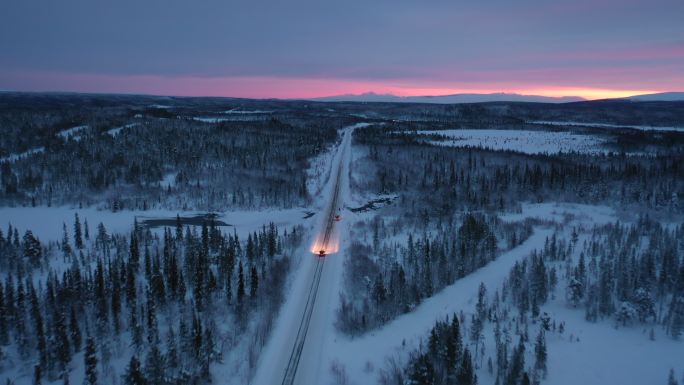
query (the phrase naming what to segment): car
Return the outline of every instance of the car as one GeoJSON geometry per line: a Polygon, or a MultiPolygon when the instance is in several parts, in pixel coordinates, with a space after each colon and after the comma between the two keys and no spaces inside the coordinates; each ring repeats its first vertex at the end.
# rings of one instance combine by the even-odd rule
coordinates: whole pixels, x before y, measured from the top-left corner
{"type": "Polygon", "coordinates": [[[338,214],[339,215],[335,215],[334,220],[336,221],[340,221],[341,219],[340,215],[338,214]]]}
{"type": "Polygon", "coordinates": [[[318,254],[320,257],[324,257],[325,255],[325,250],[320,250],[318,254]]]}

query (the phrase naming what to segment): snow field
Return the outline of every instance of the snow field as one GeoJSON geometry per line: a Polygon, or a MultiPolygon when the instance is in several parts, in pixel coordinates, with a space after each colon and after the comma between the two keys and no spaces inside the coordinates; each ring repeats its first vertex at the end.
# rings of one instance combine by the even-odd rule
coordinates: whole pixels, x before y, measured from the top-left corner
{"type": "Polygon", "coordinates": [[[568,132],[550,132],[522,130],[473,129],[472,130],[459,129],[455,130],[433,131],[418,131],[417,134],[438,135],[444,136],[445,140],[429,140],[430,144],[452,147],[480,147],[493,150],[499,150],[514,151],[529,154],[554,154],[572,152],[576,152],[588,154],[601,154],[609,152],[603,146],[606,140],[596,136],[575,134],[568,132]]]}

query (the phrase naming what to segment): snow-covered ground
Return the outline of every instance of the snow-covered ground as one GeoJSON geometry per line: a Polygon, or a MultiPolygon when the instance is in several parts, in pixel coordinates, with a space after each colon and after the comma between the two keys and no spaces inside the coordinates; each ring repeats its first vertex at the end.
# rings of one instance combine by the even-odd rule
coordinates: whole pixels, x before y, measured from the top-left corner
{"type": "Polygon", "coordinates": [[[176,179],[177,173],[173,172],[166,174],[161,181],[161,186],[165,188],[174,187],[176,183],[176,179]]]}
{"type": "Polygon", "coordinates": [[[226,114],[270,114],[274,112],[273,110],[241,110],[236,108],[234,109],[233,109],[221,112],[221,113],[226,114]]]}
{"type": "Polygon", "coordinates": [[[108,134],[112,136],[116,136],[123,130],[127,128],[130,128],[138,125],[141,123],[132,123],[119,127],[114,128],[107,131],[105,132],[108,134]]]}
{"type": "Polygon", "coordinates": [[[77,141],[81,139],[80,138],[79,132],[90,127],[87,125],[81,125],[79,126],[74,127],[64,130],[60,131],[57,135],[66,140],[70,138],[77,141]]]}
{"type": "Polygon", "coordinates": [[[206,123],[219,123],[225,121],[229,121],[234,120],[230,118],[218,117],[193,117],[192,119],[196,121],[198,121],[206,123]]]}
{"type": "Polygon", "coordinates": [[[572,221],[577,224],[587,228],[596,225],[601,225],[616,221],[616,213],[612,208],[605,206],[591,205],[572,203],[565,203],[551,202],[549,203],[523,203],[519,213],[508,213],[500,215],[501,219],[508,222],[512,222],[521,221],[527,218],[531,218],[561,223],[572,221]]]}
{"type": "MultiPolygon", "coordinates": [[[[518,247],[500,256],[486,266],[463,278],[423,302],[413,311],[400,316],[386,325],[361,337],[353,339],[336,333],[331,346],[323,358],[328,368],[334,360],[343,365],[351,380],[350,384],[368,384],[377,382],[378,370],[384,366],[387,359],[398,354],[403,355],[416,347],[424,339],[436,320],[442,320],[445,316],[474,307],[477,297],[478,287],[482,281],[489,287],[496,287],[502,282],[515,262],[527,256],[533,249],[543,245],[545,238],[553,232],[547,229],[536,229],[533,235],[518,247]]],[[[323,381],[319,383],[330,383],[330,381],[323,381]]]]}
{"type": "Polygon", "coordinates": [[[207,123],[220,123],[226,121],[246,121],[263,120],[268,118],[265,116],[259,116],[262,115],[267,115],[264,113],[236,113],[234,114],[230,114],[225,117],[203,116],[196,117],[192,117],[193,120],[202,122],[207,123]]]}
{"type": "Polygon", "coordinates": [[[666,384],[668,371],[673,368],[679,376],[684,368],[684,343],[676,341],[662,333],[662,329],[657,328],[655,341],[650,341],[647,328],[637,326],[616,329],[609,320],[592,323],[584,321],[584,309],[571,309],[566,306],[561,287],[556,299],[541,307],[541,311],[546,312],[554,319],[562,320],[567,328],[564,334],[547,333],[547,347],[549,354],[548,368],[549,372],[548,378],[544,383],[556,385],[573,385],[578,384],[595,385],[612,384],[631,385],[654,384],[666,384]],[[575,337],[575,341],[570,341],[570,335],[575,337]]]}
{"type": "Polygon", "coordinates": [[[454,129],[456,130],[433,131],[417,131],[418,134],[440,135],[444,136],[445,140],[430,140],[429,143],[437,145],[456,147],[480,147],[495,150],[506,150],[520,152],[528,154],[552,154],[572,152],[576,152],[592,154],[607,153],[608,151],[604,146],[606,140],[597,136],[576,134],[569,132],[551,132],[524,130],[471,129],[454,129]]]}
{"type": "MultiPolygon", "coordinates": [[[[179,215],[186,217],[205,214],[205,212],[193,211],[176,211],[159,209],[143,211],[119,211],[115,212],[100,210],[91,207],[82,209],[63,206],[64,207],[0,207],[0,226],[5,230],[9,224],[18,229],[19,233],[23,235],[26,230],[30,230],[42,241],[59,241],[62,237],[62,225],[66,224],[70,232],[73,226],[75,214],[78,214],[82,223],[87,220],[91,233],[95,231],[97,225],[102,222],[109,233],[126,233],[131,230],[135,217],[140,221],[147,219],[172,219],[179,215]]],[[[271,222],[280,227],[285,228],[300,224],[304,221],[305,209],[301,208],[292,209],[253,211],[233,211],[218,213],[217,219],[230,225],[229,231],[235,231],[242,237],[260,229],[271,222]]]]}
{"type": "Polygon", "coordinates": [[[46,148],[42,147],[37,147],[39,148],[34,148],[21,153],[13,154],[0,158],[0,163],[5,162],[14,162],[21,159],[29,157],[35,154],[44,152],[46,148]]]}
{"type": "MultiPolygon", "coordinates": [[[[592,385],[615,384],[647,384],[659,379],[665,381],[668,370],[674,367],[680,374],[684,355],[684,344],[672,340],[660,331],[656,336],[656,341],[650,341],[646,328],[638,327],[615,329],[610,321],[588,324],[584,319],[584,311],[570,308],[565,303],[561,285],[556,290],[556,299],[542,306],[542,312],[546,312],[555,320],[565,322],[565,333],[547,333],[549,378],[541,383],[554,384],[583,384],[592,385]]],[[[414,311],[400,316],[386,325],[361,337],[351,338],[332,329],[325,335],[317,365],[318,373],[313,383],[327,384],[334,383],[334,375],[330,369],[334,362],[346,375],[350,384],[370,384],[378,382],[379,372],[391,358],[405,359],[408,353],[426,341],[428,332],[435,322],[455,313],[463,312],[468,316],[474,313],[480,282],[493,291],[500,288],[515,263],[524,259],[535,249],[540,249],[556,229],[555,225],[548,228],[536,228],[530,238],[517,247],[505,253],[484,267],[463,278],[421,303],[414,311]]],[[[567,232],[572,226],[588,228],[613,222],[617,219],[615,212],[608,207],[577,204],[553,203],[524,204],[521,213],[503,215],[502,219],[509,221],[537,218],[564,225],[567,232]]],[[[485,354],[483,362],[489,357],[496,359],[493,332],[489,324],[485,330],[485,354]]],[[[481,383],[493,383],[494,379],[487,371],[486,365],[481,365],[477,373],[481,383]]],[[[533,352],[528,352],[530,361],[533,352]]],[[[341,254],[347,254],[344,248],[341,254]]],[[[531,328],[530,333],[537,333],[531,328]]]]}
{"type": "MultiPolygon", "coordinates": [[[[327,384],[328,362],[322,359],[329,350],[335,348],[331,344],[336,333],[334,323],[345,253],[339,252],[325,256],[325,263],[315,304],[295,380],[295,384],[327,384]]],[[[317,257],[309,251],[295,257],[296,263],[300,264],[294,270],[290,287],[280,314],[273,329],[273,333],[262,353],[255,376],[252,383],[262,385],[281,383],[283,378],[305,306],[317,257]]],[[[340,192],[340,206],[349,196],[349,186],[348,173],[351,156],[351,137],[353,129],[363,127],[361,123],[344,130],[343,139],[334,156],[330,157],[332,166],[341,163],[343,167],[340,192]]],[[[335,182],[331,172],[327,177],[327,181],[315,204],[316,212],[323,212],[332,195],[335,182]]],[[[336,226],[331,242],[345,244],[346,235],[353,220],[344,220],[336,226]]],[[[311,244],[315,242],[319,233],[323,227],[324,215],[319,215],[318,226],[309,227],[311,244]]]]}
{"type": "Polygon", "coordinates": [[[528,124],[542,125],[565,126],[597,127],[600,128],[623,128],[650,131],[677,131],[684,132],[684,127],[649,126],[637,125],[620,125],[600,123],[567,121],[527,121],[528,124]]]}

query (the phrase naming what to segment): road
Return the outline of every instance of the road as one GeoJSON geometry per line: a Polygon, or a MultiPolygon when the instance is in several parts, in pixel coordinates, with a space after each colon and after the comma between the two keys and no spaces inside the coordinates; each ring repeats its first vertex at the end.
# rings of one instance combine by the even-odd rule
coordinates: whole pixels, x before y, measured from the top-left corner
{"type": "MultiPolygon", "coordinates": [[[[335,218],[341,208],[339,201],[342,175],[345,163],[344,161],[346,157],[340,155],[340,160],[338,164],[334,180],[333,195],[327,210],[325,225],[323,232],[313,246],[313,253],[320,252],[327,254],[322,256],[316,256],[317,260],[314,275],[298,330],[297,334],[283,378],[282,385],[294,385],[311,320],[319,290],[322,273],[326,259],[332,256],[331,252],[336,251],[337,246],[331,245],[331,239],[336,222],[335,218]]],[[[351,135],[346,133],[340,146],[344,153],[344,146],[349,145],[351,135]]]]}
{"type": "Polygon", "coordinates": [[[343,130],[342,140],[336,151],[332,161],[332,169],[329,179],[321,197],[323,214],[320,219],[308,253],[303,256],[302,266],[295,276],[292,288],[277,321],[268,344],[261,357],[254,379],[253,384],[318,384],[323,370],[328,369],[322,359],[324,350],[332,332],[335,309],[338,305],[338,293],[342,268],[342,253],[337,254],[340,244],[340,224],[349,225],[334,219],[344,204],[344,198],[348,191],[348,174],[351,155],[351,139],[354,126],[343,130]],[[325,250],[326,255],[321,257],[316,254],[321,250],[325,250]]]}

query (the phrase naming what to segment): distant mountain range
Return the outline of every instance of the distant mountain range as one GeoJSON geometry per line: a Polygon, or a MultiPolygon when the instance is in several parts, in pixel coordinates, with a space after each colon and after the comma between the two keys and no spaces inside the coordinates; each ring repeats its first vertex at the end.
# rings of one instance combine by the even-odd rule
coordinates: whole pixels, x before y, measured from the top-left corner
{"type": "Polygon", "coordinates": [[[310,99],[315,101],[336,102],[346,101],[353,102],[382,102],[405,103],[428,103],[445,104],[472,103],[502,101],[525,102],[554,103],[560,103],[580,101],[586,100],[582,98],[574,96],[556,97],[550,97],[534,95],[524,95],[513,93],[498,93],[482,94],[470,93],[435,96],[398,96],[390,94],[380,94],[370,92],[361,94],[350,94],[310,99]]]}
{"type": "MultiPolygon", "coordinates": [[[[484,94],[468,93],[437,96],[398,96],[390,94],[380,94],[370,92],[361,94],[349,94],[334,96],[315,98],[309,100],[328,102],[380,102],[403,103],[424,103],[447,104],[469,103],[492,102],[502,101],[511,102],[563,103],[572,102],[585,101],[586,99],[576,96],[552,97],[536,95],[525,95],[513,93],[496,93],[484,94]]],[[[684,92],[667,92],[654,94],[637,95],[626,98],[620,98],[635,101],[684,101],[684,92]]]]}
{"type": "Polygon", "coordinates": [[[661,93],[638,95],[633,96],[626,98],[633,101],[684,101],[684,92],[665,92],[661,93]]]}

